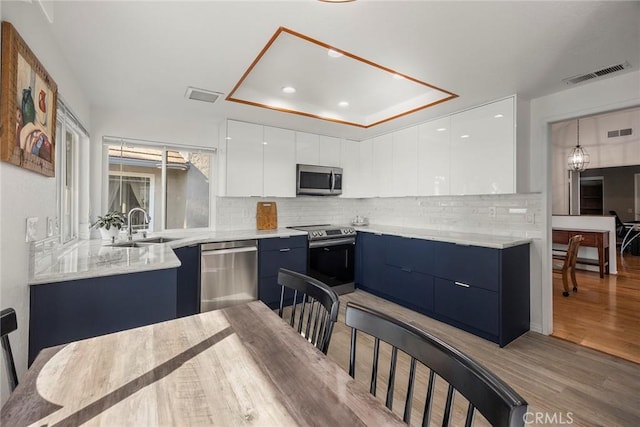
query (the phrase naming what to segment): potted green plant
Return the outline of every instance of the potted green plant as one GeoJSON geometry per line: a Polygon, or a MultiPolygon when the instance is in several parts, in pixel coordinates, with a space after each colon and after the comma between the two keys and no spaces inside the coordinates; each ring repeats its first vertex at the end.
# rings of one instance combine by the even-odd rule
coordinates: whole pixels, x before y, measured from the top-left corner
{"type": "Polygon", "coordinates": [[[125,219],[124,214],[119,212],[113,211],[101,216],[97,216],[97,221],[90,227],[99,229],[101,233],[102,239],[106,240],[110,240],[117,237],[121,229],[125,223],[125,219]]]}

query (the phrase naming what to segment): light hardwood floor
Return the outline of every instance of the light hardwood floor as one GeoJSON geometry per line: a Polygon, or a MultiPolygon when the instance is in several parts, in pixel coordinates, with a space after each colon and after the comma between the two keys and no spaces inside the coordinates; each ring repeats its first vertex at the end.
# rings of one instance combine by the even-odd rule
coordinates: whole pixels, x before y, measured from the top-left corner
{"type": "Polygon", "coordinates": [[[553,283],[553,336],[563,339],[635,362],[640,364],[640,257],[628,253],[623,256],[617,255],[618,275],[607,275],[601,280],[597,272],[576,270],[576,277],[578,284],[578,293],[571,292],[569,297],[562,297],[562,275],[554,272],[553,283]]]}
{"type": "MultiPolygon", "coordinates": [[[[640,365],[555,338],[529,332],[502,349],[497,345],[362,291],[358,291],[341,296],[340,318],[334,330],[328,356],[347,371],[348,367],[350,340],[350,329],[344,323],[344,312],[347,301],[355,301],[387,313],[399,319],[413,324],[441,338],[487,367],[515,389],[529,404],[530,420],[535,420],[534,416],[547,417],[528,425],[558,425],[569,424],[583,426],[640,426],[640,365]]],[[[359,334],[358,354],[356,366],[356,379],[368,387],[370,371],[372,341],[359,334]]],[[[408,358],[400,358],[393,411],[402,417],[406,376],[408,371],[408,358]]],[[[411,425],[419,425],[426,387],[427,371],[418,371],[411,425]]],[[[383,400],[386,392],[386,375],[390,351],[381,347],[380,379],[378,385],[378,396],[383,400]]],[[[452,425],[463,425],[462,412],[466,407],[463,399],[456,397],[456,408],[452,425]]],[[[434,404],[434,413],[441,414],[446,389],[437,387],[437,395],[434,404]]],[[[484,425],[481,418],[479,425],[484,425]]]]}

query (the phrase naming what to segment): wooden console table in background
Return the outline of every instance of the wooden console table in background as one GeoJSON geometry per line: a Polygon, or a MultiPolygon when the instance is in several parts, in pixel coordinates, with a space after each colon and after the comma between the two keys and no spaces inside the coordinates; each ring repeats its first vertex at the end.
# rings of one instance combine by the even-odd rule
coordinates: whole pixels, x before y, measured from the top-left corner
{"type": "Polygon", "coordinates": [[[603,278],[605,273],[609,274],[609,230],[583,230],[559,228],[553,228],[552,233],[552,239],[553,243],[562,244],[568,244],[569,239],[573,236],[579,234],[585,238],[580,244],[584,247],[592,247],[597,248],[598,254],[598,261],[578,257],[577,264],[583,264],[598,265],[600,277],[603,278]]]}

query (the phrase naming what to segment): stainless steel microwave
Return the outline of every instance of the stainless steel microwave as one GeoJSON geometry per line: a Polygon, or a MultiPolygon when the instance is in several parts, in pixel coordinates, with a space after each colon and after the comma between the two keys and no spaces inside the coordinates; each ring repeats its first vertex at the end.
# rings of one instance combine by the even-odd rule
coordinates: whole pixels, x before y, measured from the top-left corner
{"type": "Polygon", "coordinates": [[[343,172],[342,168],[312,165],[298,164],[296,170],[296,194],[301,195],[340,195],[342,192],[342,180],[343,172]]]}

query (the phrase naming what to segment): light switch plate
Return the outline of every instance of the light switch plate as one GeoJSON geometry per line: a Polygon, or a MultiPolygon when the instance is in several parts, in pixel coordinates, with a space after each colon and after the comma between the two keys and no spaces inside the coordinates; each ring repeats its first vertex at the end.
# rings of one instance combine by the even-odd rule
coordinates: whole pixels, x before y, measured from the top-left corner
{"type": "Polygon", "coordinates": [[[54,232],[54,219],[51,217],[47,217],[47,237],[49,237],[53,236],[54,232]]]}
{"type": "Polygon", "coordinates": [[[25,240],[26,242],[35,241],[36,239],[37,233],[37,229],[38,217],[28,217],[26,220],[26,235],[25,240]]]}

